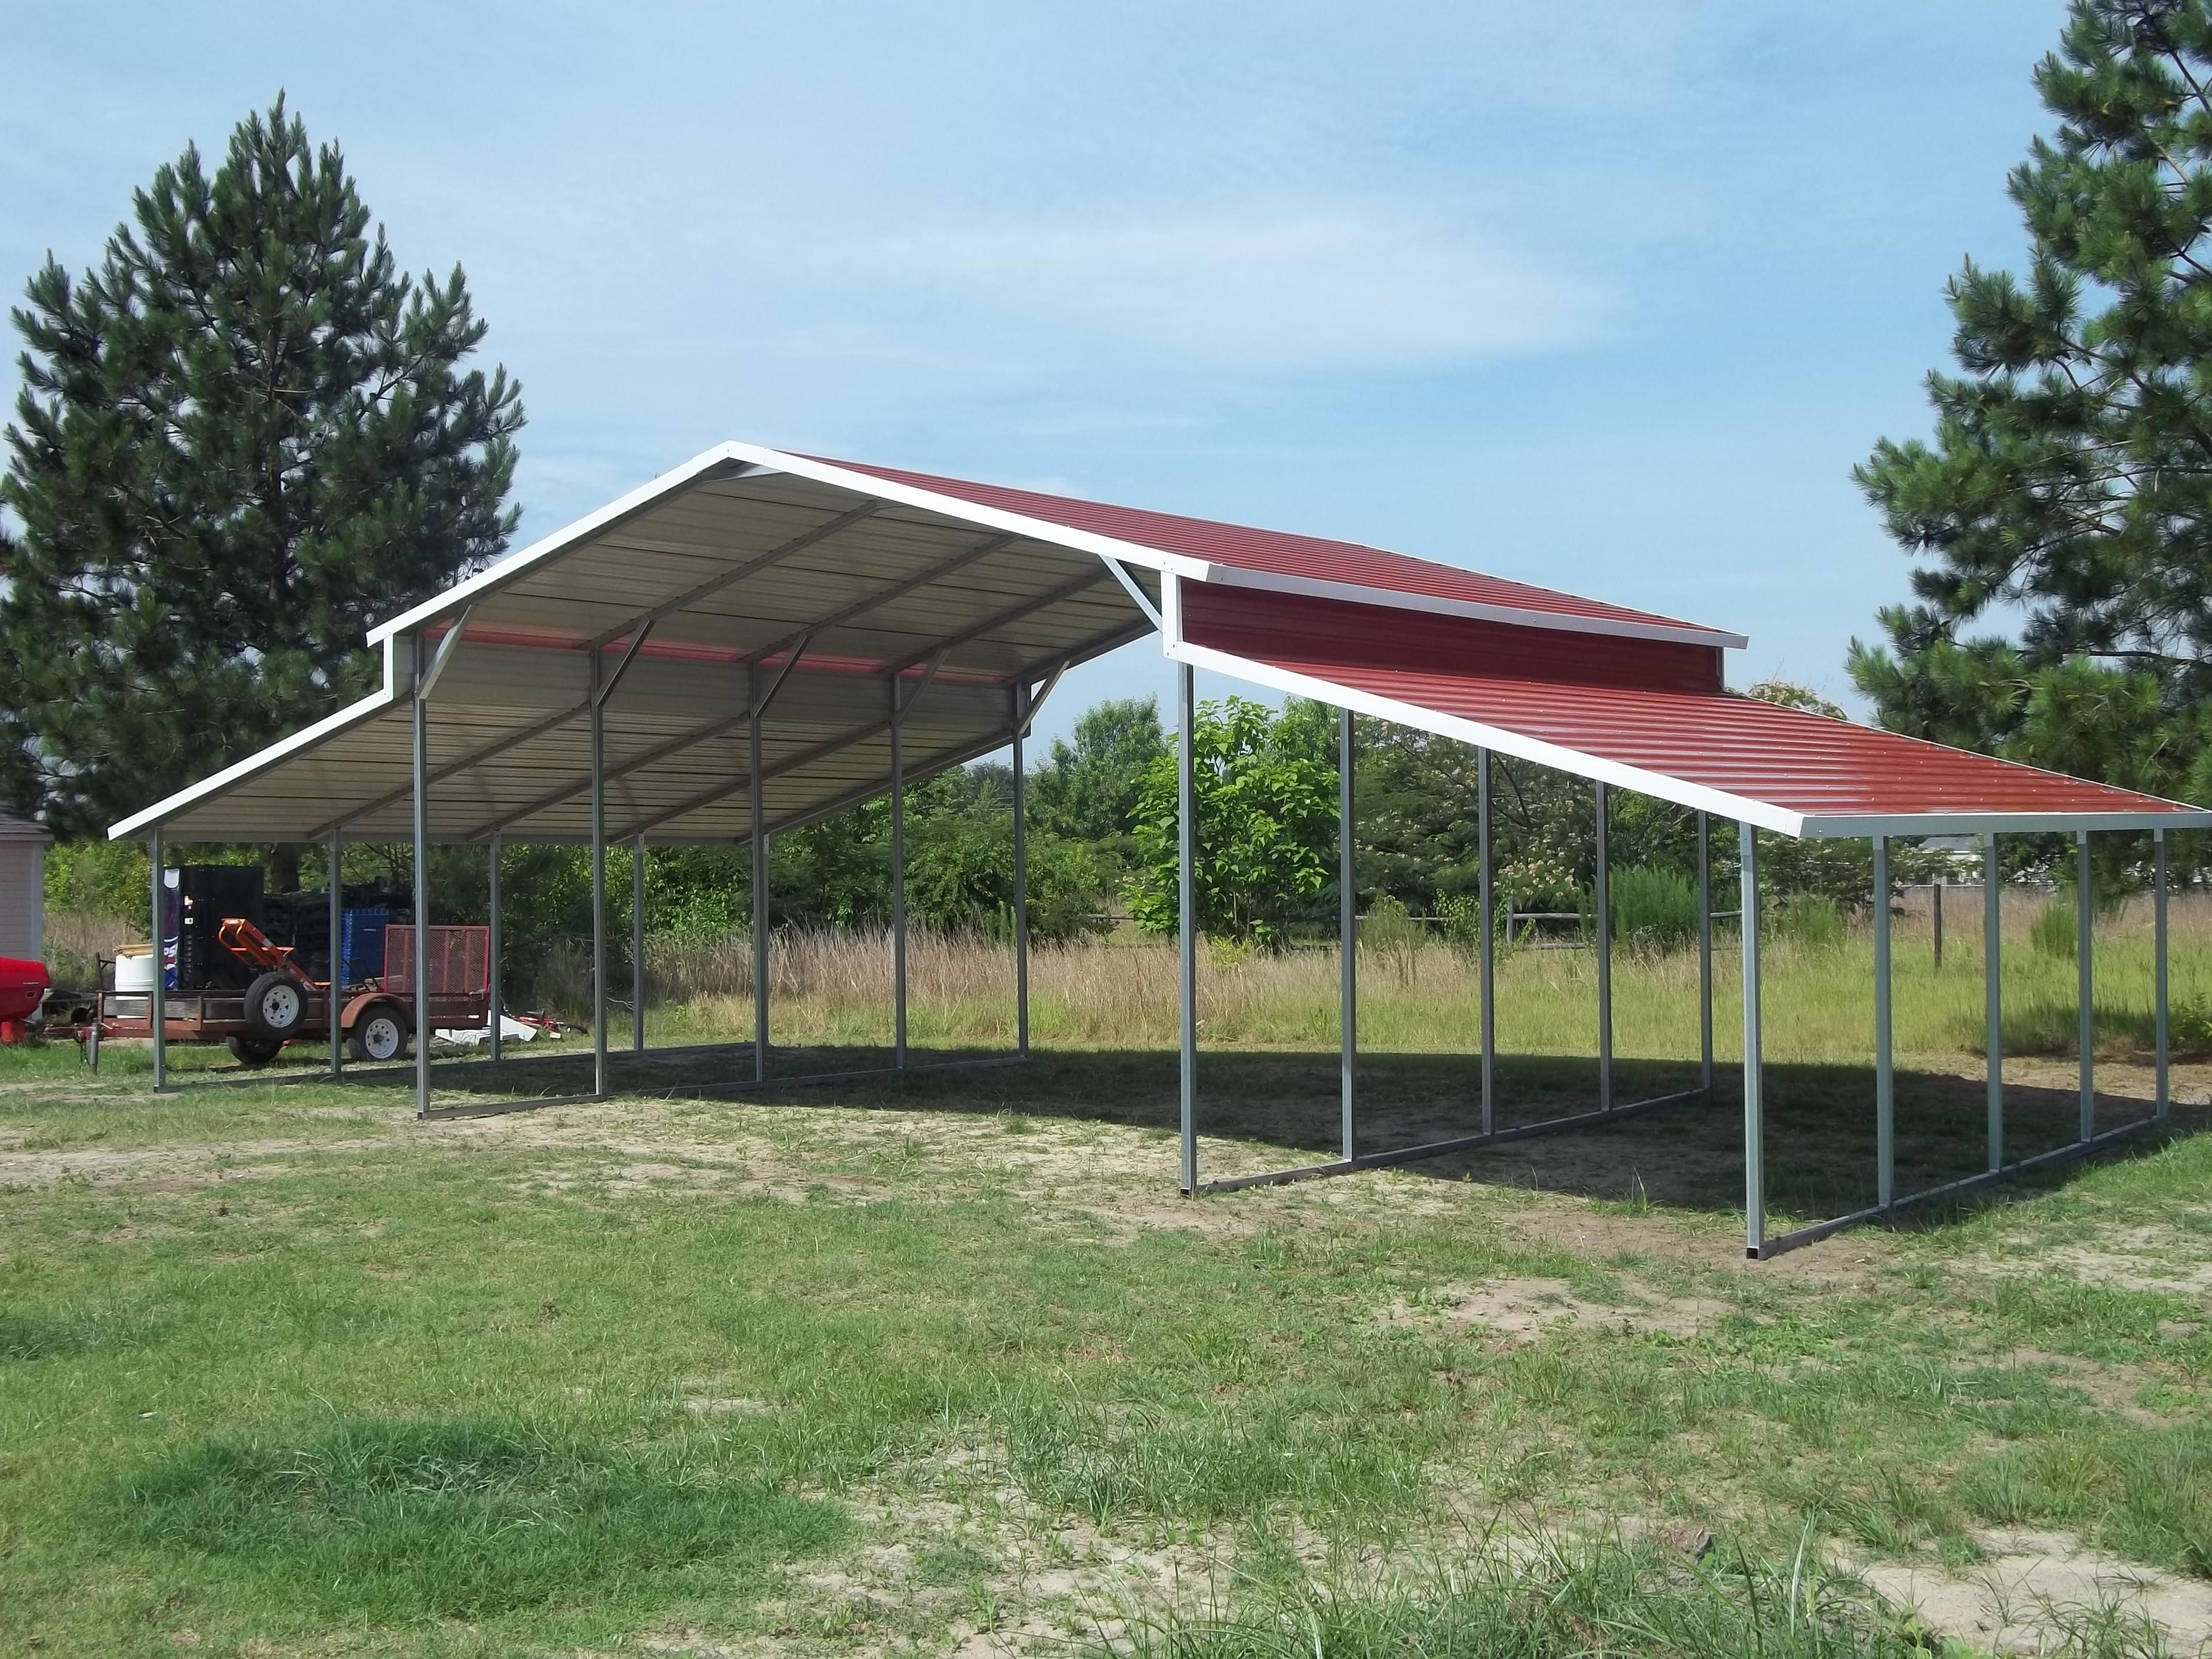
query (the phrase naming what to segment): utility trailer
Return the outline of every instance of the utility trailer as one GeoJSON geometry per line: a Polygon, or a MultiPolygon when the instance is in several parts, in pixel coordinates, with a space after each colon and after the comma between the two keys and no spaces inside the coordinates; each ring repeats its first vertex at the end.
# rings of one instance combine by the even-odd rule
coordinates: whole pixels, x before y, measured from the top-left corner
{"type": "MultiPolygon", "coordinates": [[[[169,989],[164,992],[163,1026],[167,1042],[225,1045],[243,1065],[269,1065],[289,1042],[328,1044],[331,1007],[336,1001],[340,1033],[357,1062],[388,1061],[404,1056],[414,1034],[414,927],[396,922],[385,929],[382,974],[340,987],[334,999],[329,982],[311,978],[295,963],[290,948],[272,944],[246,917],[225,917],[216,934],[222,947],[257,972],[245,988],[169,989]]],[[[431,1030],[483,1029],[489,1020],[489,927],[481,925],[442,925],[428,928],[428,1016],[431,1030]]],[[[91,1024],[72,1032],[80,1041],[151,1036],[151,994],[149,991],[102,989],[91,1024]]]]}

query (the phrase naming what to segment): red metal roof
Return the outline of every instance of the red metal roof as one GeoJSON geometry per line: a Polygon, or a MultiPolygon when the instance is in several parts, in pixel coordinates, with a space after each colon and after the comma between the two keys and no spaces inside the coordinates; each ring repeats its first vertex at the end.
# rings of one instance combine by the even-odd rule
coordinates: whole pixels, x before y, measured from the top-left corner
{"type": "MultiPolygon", "coordinates": [[[[2172,817],[2177,828],[2208,818],[2201,809],[1735,695],[1652,665],[1649,641],[1588,641],[1570,657],[1532,653],[1495,637],[1525,631],[1431,617],[1412,629],[1404,613],[1334,601],[1187,583],[1182,591],[1183,638],[1189,644],[1282,677],[1395,704],[1404,715],[1425,711],[1642,775],[1628,786],[1693,804],[1701,790],[1776,810],[1738,814],[1793,833],[1873,833],[1867,819],[2172,817]],[[1672,781],[1689,789],[1651,788],[1653,781],[1672,781]]],[[[1881,831],[1910,834],[1915,826],[1899,822],[1881,831]]],[[[1925,832],[1964,825],[1918,825],[1925,832]]]]}
{"type": "Polygon", "coordinates": [[[810,456],[800,459],[954,498],[962,501],[1243,571],[1294,580],[1359,587],[1593,623],[1710,633],[1726,642],[1740,642],[1736,635],[1695,623],[1353,543],[1251,527],[836,459],[810,456]]]}

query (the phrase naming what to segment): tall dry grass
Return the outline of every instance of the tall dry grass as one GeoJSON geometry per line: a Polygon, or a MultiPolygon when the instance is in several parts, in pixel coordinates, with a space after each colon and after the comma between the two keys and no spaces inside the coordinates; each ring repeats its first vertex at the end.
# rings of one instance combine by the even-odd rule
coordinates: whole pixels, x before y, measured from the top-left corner
{"type": "Polygon", "coordinates": [[[44,917],[43,958],[56,984],[69,989],[92,989],[98,982],[98,962],[112,958],[118,945],[143,939],[147,928],[108,915],[64,909],[48,909],[44,917]]]}
{"type": "MultiPolygon", "coordinates": [[[[1030,972],[1032,1033],[1040,1043],[1164,1048],[1176,1042],[1176,965],[1173,942],[1126,935],[1035,947],[1030,972]]],[[[888,933],[788,930],[774,936],[769,951],[771,1027],[775,1042],[866,1044],[890,1040],[892,953],[888,933]]],[[[1200,957],[1200,1041],[1222,1047],[1329,1048],[1339,1042],[1338,957],[1333,948],[1266,954],[1207,947],[1200,957]]],[[[1863,1062],[1873,1047],[1871,933],[1862,925],[1828,945],[1776,936],[1765,943],[1765,1053],[1777,1060],[1863,1062]]],[[[1438,941],[1361,951],[1359,1014],[1361,1046],[1379,1052],[1470,1052],[1478,1045],[1479,976],[1473,955],[1438,941]]],[[[1894,930],[1894,1042],[1900,1055],[1978,1053],[1983,1030],[1980,911],[1954,902],[1947,915],[1945,962],[1936,969],[1925,915],[1901,917],[1894,930]]],[[[916,1043],[999,1045],[1014,1040],[1012,949],[984,938],[915,932],[908,939],[909,1030],[916,1043]]],[[[1502,954],[1498,974],[1498,1039],[1506,1053],[1595,1054],[1597,964],[1588,950],[1523,949],[1502,954]]],[[[750,942],[741,935],[702,946],[647,941],[648,1033],[655,1043],[747,1035],[752,1021],[750,942]]],[[[1692,1059],[1698,1045],[1698,962],[1694,950],[1618,953],[1613,968],[1614,1048],[1625,1058],[1692,1059]]],[[[2076,1030],[2075,962],[2033,946],[2033,918],[2055,900],[2008,894],[2003,909],[2006,1042],[2012,1053],[2071,1053],[2076,1030]]],[[[2139,901],[2099,925],[2094,936],[2099,1051],[2139,1054],[2150,1042],[2152,994],[2149,907],[2139,901]]],[[[2212,1047],[2212,897],[2189,894],[2172,902],[2171,986],[2175,1042],[2185,1049],[2212,1047]]],[[[1723,1060],[1741,1055],[1740,982],[1735,940],[1724,933],[1715,950],[1716,1052],[1723,1060]]],[[[589,1005],[588,960],[578,951],[549,1003],[576,1015],[589,1005]]],[[[613,975],[618,999],[629,990],[625,968],[613,975]]]]}

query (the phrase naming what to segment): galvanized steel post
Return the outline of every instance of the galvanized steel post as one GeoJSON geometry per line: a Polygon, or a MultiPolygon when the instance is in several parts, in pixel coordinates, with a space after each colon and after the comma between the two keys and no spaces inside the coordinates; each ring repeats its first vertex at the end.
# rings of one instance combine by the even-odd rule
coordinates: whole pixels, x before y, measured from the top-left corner
{"type": "Polygon", "coordinates": [[[1017,1053],[1026,1058],[1030,1052],[1029,964],[1029,923],[1027,891],[1025,738],[1028,720],[1030,687],[1019,682],[1012,690],[1012,792],[1014,897],[1013,902],[1016,998],[1017,1053]]]}
{"type": "Polygon", "coordinates": [[[1609,902],[1608,793],[1607,785],[1600,781],[1594,785],[1596,836],[1594,903],[1595,907],[1599,1059],[1599,1101],[1601,1111],[1612,1111],[1614,1103],[1613,1052],[1613,1029],[1612,1003],[1612,921],[1609,902]]]}
{"type": "Polygon", "coordinates": [[[1700,1020],[1700,1088],[1709,1090],[1712,1087],[1714,1066],[1712,921],[1711,917],[1710,823],[1708,813],[1701,811],[1697,815],[1698,882],[1700,1020]]]}
{"type": "Polygon", "coordinates": [[[2168,865],[2166,832],[2161,829],[2153,831],[2154,862],[2154,968],[2155,1071],[2155,1119],[2162,1122],[2170,1120],[2168,934],[2168,865]]]}
{"type": "Polygon", "coordinates": [[[890,682],[891,714],[890,734],[891,781],[890,805],[890,870],[893,931],[894,1064],[898,1069],[906,1066],[908,1045],[906,872],[905,868],[902,721],[900,681],[895,675],[890,682]]]}
{"type": "Polygon", "coordinates": [[[1357,1044],[1357,967],[1358,931],[1354,848],[1354,715],[1349,708],[1340,709],[1340,1097],[1342,1156],[1349,1163],[1356,1158],[1355,1081],[1357,1044]]]}
{"type": "Polygon", "coordinates": [[[633,842],[631,865],[631,947],[632,963],[633,1052],[642,1053],[645,1048],[645,869],[646,845],[641,835],[633,842]]]}
{"type": "Polygon", "coordinates": [[[335,1079],[343,1073],[341,1018],[343,1000],[343,898],[341,875],[341,843],[338,831],[334,829],[330,837],[327,856],[326,925],[328,935],[325,1000],[329,1072],[335,1079]]]}
{"type": "Polygon", "coordinates": [[[1750,823],[1740,821],[1741,917],[1744,1038],[1743,1084],[1747,1255],[1759,1258],[1765,1247],[1765,1193],[1763,1153],[1763,1060],[1761,1041],[1761,994],[1756,830],[1750,823]]]}
{"type": "Polygon", "coordinates": [[[764,822],[762,713],[759,702],[761,672],[757,666],[749,674],[749,757],[748,785],[750,853],[750,885],[754,1077],[757,1083],[764,1081],[769,1036],[767,838],[764,822]]]}
{"type": "Polygon", "coordinates": [[[166,978],[167,970],[166,951],[166,890],[161,833],[157,826],[149,835],[151,981],[149,999],[149,1035],[151,1048],[153,1092],[161,1093],[166,1086],[166,978]]]}
{"type": "Polygon", "coordinates": [[[598,1096],[608,1093],[605,853],[603,678],[603,653],[594,651],[591,668],[590,770],[590,817],[592,938],[593,1030],[593,1091],[598,1096]]]}
{"type": "Polygon", "coordinates": [[[1984,851],[1986,1087],[1987,1169],[1994,1173],[2003,1167],[2004,1140],[2002,1038],[2001,897],[1997,835],[1993,831],[1985,833],[1984,851]]]}
{"type": "Polygon", "coordinates": [[[1479,971],[1481,1132],[1486,1135],[1495,1131],[1495,1038],[1494,908],[1492,836],[1491,755],[1486,747],[1477,750],[1478,781],[1478,900],[1480,910],[1479,939],[1479,971]]]}
{"type": "Polygon", "coordinates": [[[2086,1142],[2094,1135],[2094,877],[2087,831],[2077,831],[2076,860],[2077,889],[2077,987],[2080,1055],[2079,1060],[2080,1096],[2078,1139],[2086,1142]]]}
{"type": "Polygon", "coordinates": [[[1894,1099],[1893,1096],[1891,887],[1888,836],[1877,835],[1873,841],[1873,913],[1875,967],[1875,1095],[1877,1142],[1877,1198],[1879,1207],[1887,1211],[1894,1203],[1894,1099]]]}
{"type": "Polygon", "coordinates": [[[496,833],[489,840],[488,863],[489,959],[489,1016],[488,1049],[489,1060],[496,1065],[503,1057],[503,928],[501,908],[502,840],[496,833]]]}
{"type": "Polygon", "coordinates": [[[428,644],[423,634],[415,635],[415,678],[412,700],[412,792],[414,1036],[416,1047],[416,1105],[418,1117],[427,1115],[431,1099],[428,968],[429,908],[428,872],[428,705],[423,681],[428,667],[428,644]]]}
{"type": "Polygon", "coordinates": [[[1181,1188],[1185,1194],[1195,1194],[1198,1176],[1194,1105],[1197,1025],[1194,798],[1194,722],[1196,716],[1194,668],[1184,663],[1178,666],[1180,717],[1177,741],[1178,801],[1178,851],[1181,1188]]]}

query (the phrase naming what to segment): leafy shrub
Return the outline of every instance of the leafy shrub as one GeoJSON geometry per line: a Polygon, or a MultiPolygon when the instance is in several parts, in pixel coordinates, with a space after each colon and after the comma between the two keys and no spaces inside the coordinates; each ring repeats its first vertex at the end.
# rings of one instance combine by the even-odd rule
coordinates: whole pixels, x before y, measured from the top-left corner
{"type": "Polygon", "coordinates": [[[1841,945],[1845,933],[1842,913],[1836,901],[1825,894],[1807,894],[1793,895],[1779,906],[1772,926],[1778,936],[1808,947],[1826,949],[1841,945]]]}
{"type": "Polygon", "coordinates": [[[2069,960],[2076,954],[2077,922],[2070,895],[2046,905],[2033,919],[2030,929],[2031,945],[2038,953],[2069,960]]]}
{"type": "Polygon", "coordinates": [[[1616,942],[1638,948],[1664,951],[1692,943],[1698,936],[1698,901],[1695,888],[1687,877],[1672,870],[1633,866],[1613,872],[1609,879],[1613,929],[1616,942]]]}

